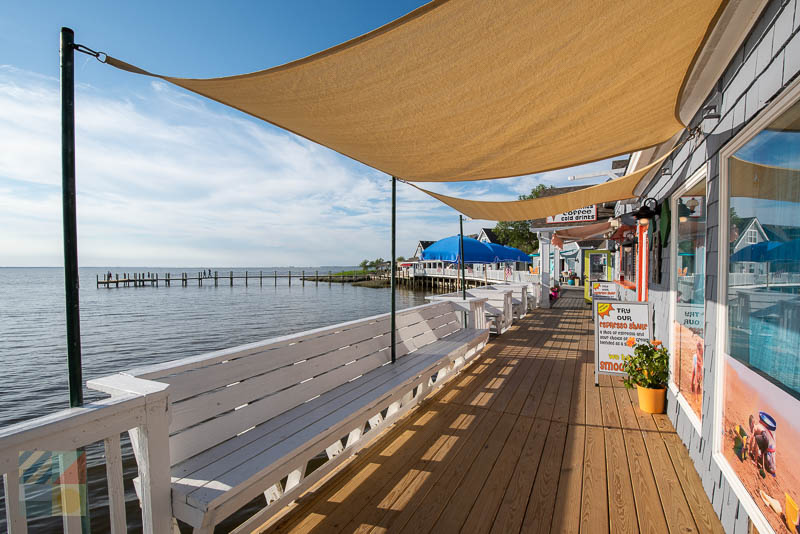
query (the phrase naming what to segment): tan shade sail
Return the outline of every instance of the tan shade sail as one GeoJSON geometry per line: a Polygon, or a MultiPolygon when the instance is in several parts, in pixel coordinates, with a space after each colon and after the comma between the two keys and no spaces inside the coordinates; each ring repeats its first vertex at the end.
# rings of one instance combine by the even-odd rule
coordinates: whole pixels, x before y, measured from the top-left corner
{"type": "Polygon", "coordinates": [[[730,184],[730,196],[735,197],[775,200],[790,202],[800,202],[800,170],[759,164],[746,161],[732,156],[729,160],[730,184]]]}
{"type": "MultiPolygon", "coordinates": [[[[164,76],[158,77],[284,128],[394,176],[409,181],[465,181],[513,176],[571,166],[623,154],[666,141],[683,127],[675,114],[683,82],[724,0],[572,0],[437,0],[371,33],[299,61],[249,74],[211,79],[189,79],[164,76]]],[[[152,74],[109,56],[107,63],[140,74],[152,74]]]]}
{"type": "Polygon", "coordinates": [[[500,221],[514,221],[540,219],[591,205],[637,197],[633,190],[647,172],[661,164],[681,144],[655,161],[633,173],[611,181],[574,191],[535,199],[511,201],[483,201],[464,199],[439,194],[413,185],[417,188],[471,218],[500,221]]]}

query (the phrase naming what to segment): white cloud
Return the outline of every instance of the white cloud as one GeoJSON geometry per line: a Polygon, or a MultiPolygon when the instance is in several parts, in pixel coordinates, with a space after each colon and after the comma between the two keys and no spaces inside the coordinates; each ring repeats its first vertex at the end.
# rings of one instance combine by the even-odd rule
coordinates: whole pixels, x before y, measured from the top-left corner
{"type": "MultiPolygon", "coordinates": [[[[83,85],[76,88],[76,144],[80,265],[178,266],[245,266],[357,264],[362,258],[389,257],[390,183],[388,176],[282,130],[225,109],[162,82],[153,82],[137,93],[118,94],[83,85]]],[[[60,110],[57,80],[0,65],[0,224],[0,265],[58,265],[62,262],[60,188],[60,110]]],[[[398,255],[411,255],[418,239],[438,239],[458,232],[457,213],[412,187],[398,184],[398,255]]],[[[512,200],[538,183],[551,183],[575,172],[559,172],[487,183],[429,184],[431,189],[450,195],[489,200],[512,200]]],[[[470,221],[465,224],[466,232],[477,232],[481,226],[493,226],[494,222],[470,221]]]]}

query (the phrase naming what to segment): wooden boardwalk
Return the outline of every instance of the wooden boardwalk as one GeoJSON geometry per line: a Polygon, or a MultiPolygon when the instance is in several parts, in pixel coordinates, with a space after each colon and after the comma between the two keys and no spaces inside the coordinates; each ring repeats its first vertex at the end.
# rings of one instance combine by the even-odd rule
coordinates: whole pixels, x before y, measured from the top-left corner
{"type": "Polygon", "coordinates": [[[593,338],[590,313],[582,301],[582,292],[567,291],[552,310],[537,310],[490,343],[476,362],[357,456],[324,485],[302,497],[288,513],[263,529],[269,533],[297,532],[330,533],[339,532],[466,533],[565,532],[610,533],[723,532],[687,452],[666,415],[651,416],[637,409],[635,393],[625,389],[619,380],[602,377],[600,388],[593,385],[593,338]]]}

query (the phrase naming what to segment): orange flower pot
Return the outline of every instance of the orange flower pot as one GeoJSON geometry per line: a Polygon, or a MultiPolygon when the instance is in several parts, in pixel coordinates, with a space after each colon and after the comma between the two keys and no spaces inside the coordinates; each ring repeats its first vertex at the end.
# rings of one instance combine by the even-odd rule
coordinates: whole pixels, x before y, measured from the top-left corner
{"type": "Polygon", "coordinates": [[[646,412],[656,414],[664,413],[665,409],[666,393],[666,387],[660,388],[647,388],[637,385],[639,405],[640,409],[646,412]]]}

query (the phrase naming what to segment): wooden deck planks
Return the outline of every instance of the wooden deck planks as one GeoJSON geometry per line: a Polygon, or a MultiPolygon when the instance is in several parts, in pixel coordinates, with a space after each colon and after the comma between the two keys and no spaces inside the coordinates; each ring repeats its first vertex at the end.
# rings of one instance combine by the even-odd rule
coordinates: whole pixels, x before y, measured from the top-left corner
{"type": "MultiPolygon", "coordinates": [[[[531,429],[534,425],[534,419],[523,417],[518,417],[505,445],[475,500],[461,529],[466,532],[489,532],[510,480],[518,466],[521,454],[531,429]]],[[[534,427],[534,431],[541,430],[534,427]]]]}
{"type": "Polygon", "coordinates": [[[687,452],[665,415],[653,416],[639,411],[636,391],[626,390],[618,377],[603,377],[598,388],[594,385],[592,324],[589,310],[582,307],[582,298],[561,298],[554,309],[537,311],[518,322],[505,334],[491,341],[480,357],[404,420],[400,421],[323,486],[301,498],[293,510],[268,528],[268,532],[374,532],[405,532],[416,534],[427,532],[511,533],[546,532],[723,532],[687,452]]]}
{"type": "Polygon", "coordinates": [[[581,509],[577,504],[581,502],[583,479],[584,451],[586,427],[582,425],[569,425],[559,479],[558,490],[551,531],[555,533],[570,533],[579,532],[581,519],[580,515],[581,509]]]}
{"type": "Polygon", "coordinates": [[[680,481],[683,481],[682,486],[692,514],[700,532],[709,532],[720,533],[724,532],[720,523],[717,519],[712,506],[703,489],[701,479],[694,467],[686,449],[677,434],[671,433],[662,436],[667,448],[680,481]]]}
{"type": "Polygon", "coordinates": [[[585,441],[583,479],[581,506],[580,527],[581,532],[601,534],[609,532],[609,522],[604,430],[601,426],[587,425],[585,441]]]}

